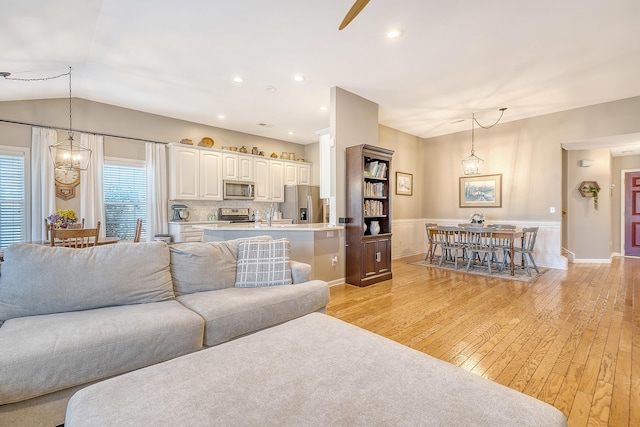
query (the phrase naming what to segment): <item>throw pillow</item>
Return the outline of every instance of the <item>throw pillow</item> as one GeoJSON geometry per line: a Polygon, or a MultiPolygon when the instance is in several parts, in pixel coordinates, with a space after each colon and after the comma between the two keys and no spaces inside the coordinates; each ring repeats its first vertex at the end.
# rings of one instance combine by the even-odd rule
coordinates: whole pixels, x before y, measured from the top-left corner
{"type": "MultiPolygon", "coordinates": [[[[246,239],[211,242],[192,242],[178,243],[170,246],[170,266],[174,289],[176,296],[194,293],[235,287],[237,256],[239,242],[246,239]]],[[[265,240],[272,240],[271,236],[258,236],[250,239],[265,240]]]]}
{"type": "Polygon", "coordinates": [[[238,249],[237,270],[235,287],[243,288],[282,285],[292,285],[290,258],[290,243],[287,238],[269,241],[243,241],[239,243],[238,249]]]}

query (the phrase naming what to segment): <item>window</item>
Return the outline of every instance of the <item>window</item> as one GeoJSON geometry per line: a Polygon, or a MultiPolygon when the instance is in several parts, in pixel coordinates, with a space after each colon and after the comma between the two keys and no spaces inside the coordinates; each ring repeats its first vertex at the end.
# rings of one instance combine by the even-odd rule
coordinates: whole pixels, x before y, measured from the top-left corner
{"type": "Polygon", "coordinates": [[[27,202],[27,171],[28,148],[0,146],[0,251],[12,244],[23,242],[27,241],[27,229],[26,225],[29,217],[27,202]]]}
{"type": "Polygon", "coordinates": [[[137,219],[141,218],[143,222],[142,233],[143,241],[146,234],[146,173],[144,161],[140,161],[125,159],[105,158],[104,171],[104,179],[105,231],[107,237],[117,237],[121,240],[133,240],[137,219]]]}

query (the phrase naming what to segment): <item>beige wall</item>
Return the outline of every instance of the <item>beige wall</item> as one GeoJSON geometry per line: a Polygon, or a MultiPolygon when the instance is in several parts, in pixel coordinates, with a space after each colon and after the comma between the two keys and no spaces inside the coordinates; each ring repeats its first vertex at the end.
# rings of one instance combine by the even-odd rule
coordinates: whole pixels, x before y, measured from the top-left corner
{"type": "Polygon", "coordinates": [[[385,126],[379,125],[379,146],[394,150],[394,154],[390,173],[393,216],[394,221],[424,217],[422,210],[424,200],[430,189],[424,185],[425,156],[423,154],[423,144],[420,138],[385,126]],[[396,172],[409,173],[413,175],[413,196],[395,194],[395,180],[396,172]]]}
{"type": "MultiPolygon", "coordinates": [[[[501,173],[503,177],[503,208],[489,208],[482,210],[489,221],[561,222],[563,195],[566,191],[567,214],[566,225],[568,250],[577,253],[577,258],[610,258],[602,252],[616,251],[614,235],[619,228],[619,215],[612,215],[612,203],[609,199],[607,189],[601,194],[601,207],[596,216],[592,211],[580,211],[580,204],[572,205],[573,192],[579,183],[575,170],[567,163],[566,188],[562,188],[563,176],[562,143],[616,135],[640,132],[640,97],[636,97],[513,122],[501,123],[489,130],[480,129],[475,132],[475,150],[477,155],[485,160],[483,175],[501,173]],[[589,214],[589,221],[585,221],[580,215],[589,214]],[[586,246],[594,246],[599,249],[596,253],[586,246]],[[555,207],[555,213],[550,213],[549,207],[555,207]]],[[[458,208],[458,181],[462,174],[460,160],[470,154],[471,132],[468,131],[424,140],[425,169],[423,187],[433,189],[432,195],[423,201],[422,212],[424,217],[436,219],[466,219],[474,209],[458,208]]],[[[612,173],[610,165],[606,172],[598,170],[598,181],[602,180],[607,186],[616,180],[610,178],[612,173]]]]}
{"type": "MultiPolygon", "coordinates": [[[[225,146],[246,146],[249,151],[255,145],[268,156],[272,153],[295,152],[297,158],[313,157],[312,147],[204,125],[80,99],[73,99],[73,128],[93,133],[122,136],[160,142],[177,142],[184,138],[191,138],[196,145],[205,135],[213,138],[215,142],[214,148],[221,148],[225,146]]],[[[50,100],[37,100],[0,102],[0,119],[29,123],[49,127],[69,128],[68,99],[52,99],[50,100]]],[[[144,141],[105,136],[104,141],[104,156],[143,160],[145,156],[144,141]]],[[[0,122],[0,145],[31,147],[31,126],[0,122]]],[[[80,210],[81,193],[79,185],[76,189],[76,197],[66,201],[56,198],[57,209],[69,209],[80,210]]],[[[312,179],[317,182],[317,171],[312,166],[312,179]]],[[[66,131],[58,130],[59,138],[66,139],[66,131]]]]}
{"type": "Polygon", "coordinates": [[[611,171],[611,158],[609,150],[602,149],[598,150],[581,150],[567,151],[567,182],[566,213],[567,233],[566,248],[575,254],[576,259],[587,260],[609,260],[611,253],[611,244],[612,204],[609,191],[611,171]],[[601,189],[598,198],[598,210],[594,209],[593,197],[584,197],[579,193],[580,184],[584,181],[596,181],[601,189]],[[579,165],[580,160],[593,160],[593,167],[583,167],[579,165]]]}

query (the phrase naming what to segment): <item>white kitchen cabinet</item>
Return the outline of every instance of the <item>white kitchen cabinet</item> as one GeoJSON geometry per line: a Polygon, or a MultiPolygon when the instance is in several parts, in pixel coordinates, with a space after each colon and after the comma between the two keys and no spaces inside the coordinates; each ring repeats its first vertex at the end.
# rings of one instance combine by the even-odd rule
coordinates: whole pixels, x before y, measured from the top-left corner
{"type": "Polygon", "coordinates": [[[311,165],[309,164],[301,164],[299,165],[298,166],[298,184],[301,185],[311,185],[311,165]]]}
{"type": "Polygon", "coordinates": [[[228,152],[230,153],[225,152],[223,155],[223,179],[226,180],[254,182],[254,160],[252,156],[234,153],[228,152]]]}
{"type": "Polygon", "coordinates": [[[284,185],[310,185],[311,181],[311,165],[306,163],[300,162],[288,162],[284,161],[284,185]]]}
{"type": "Polygon", "coordinates": [[[222,157],[220,152],[198,149],[198,148],[170,145],[169,158],[169,198],[183,200],[222,200],[222,192],[221,167],[222,157]]]}
{"type": "Polygon", "coordinates": [[[266,202],[284,202],[284,161],[265,159],[260,158],[254,160],[255,188],[255,200],[266,202]]]}

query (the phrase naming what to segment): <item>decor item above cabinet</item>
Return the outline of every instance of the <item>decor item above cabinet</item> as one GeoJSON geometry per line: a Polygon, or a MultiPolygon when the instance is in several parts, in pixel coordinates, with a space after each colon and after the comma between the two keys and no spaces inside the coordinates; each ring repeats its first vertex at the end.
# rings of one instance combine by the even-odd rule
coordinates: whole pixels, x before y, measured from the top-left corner
{"type": "Polygon", "coordinates": [[[181,200],[223,200],[223,191],[221,175],[222,157],[220,151],[206,150],[170,144],[169,149],[169,198],[181,200]]]}

